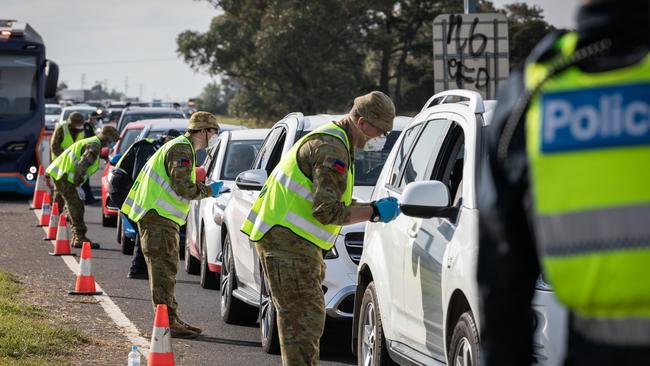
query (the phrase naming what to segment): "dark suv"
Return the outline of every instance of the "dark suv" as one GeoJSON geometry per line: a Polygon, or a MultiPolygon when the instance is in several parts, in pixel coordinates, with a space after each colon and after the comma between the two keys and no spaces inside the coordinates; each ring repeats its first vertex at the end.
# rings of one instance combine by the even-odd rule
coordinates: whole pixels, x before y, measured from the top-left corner
{"type": "Polygon", "coordinates": [[[180,109],[167,107],[128,107],[123,110],[119,120],[117,123],[117,128],[120,133],[127,124],[131,122],[151,119],[172,118],[187,118],[180,109]]]}

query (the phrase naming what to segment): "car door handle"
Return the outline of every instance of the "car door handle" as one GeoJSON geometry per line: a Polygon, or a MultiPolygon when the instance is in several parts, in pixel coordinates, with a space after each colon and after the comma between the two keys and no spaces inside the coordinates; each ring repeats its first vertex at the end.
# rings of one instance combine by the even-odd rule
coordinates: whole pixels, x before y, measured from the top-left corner
{"type": "Polygon", "coordinates": [[[411,224],[411,226],[407,229],[407,233],[409,237],[414,238],[418,237],[417,236],[417,222],[413,221],[411,224]]]}

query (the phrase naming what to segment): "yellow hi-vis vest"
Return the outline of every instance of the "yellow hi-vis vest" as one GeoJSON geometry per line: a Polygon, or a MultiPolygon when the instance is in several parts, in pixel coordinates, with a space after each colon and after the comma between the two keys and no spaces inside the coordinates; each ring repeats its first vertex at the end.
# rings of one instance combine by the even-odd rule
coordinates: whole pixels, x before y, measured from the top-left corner
{"type": "MultiPolygon", "coordinates": [[[[67,175],[67,182],[74,184],[74,178],[77,166],[79,163],[84,150],[87,144],[96,144],[101,146],[101,142],[99,138],[95,136],[88,138],[86,138],[74,143],[57,157],[46,169],[46,173],[54,179],[58,180],[67,175]]],[[[84,179],[82,183],[98,170],[99,166],[99,156],[87,170],[84,179]]]]}
{"type": "Polygon", "coordinates": [[[332,248],[341,229],[340,225],[331,224],[324,225],[312,216],[313,207],[312,181],[302,173],[297,161],[297,154],[299,149],[306,140],[317,134],[324,134],[333,136],[341,140],[348,150],[347,186],[341,201],[347,205],[351,205],[354,180],[354,170],[352,162],[352,149],[345,130],[333,123],[329,123],[311,132],[299,140],[280,161],[267,180],[242,227],[241,231],[248,235],[251,241],[259,241],[274,226],[278,225],[289,229],[294,233],[321,248],[327,250],[332,248]]]}
{"type": "Polygon", "coordinates": [[[156,210],[157,214],[174,222],[180,226],[184,225],[190,208],[190,201],[176,194],[171,186],[171,180],[166,170],[165,163],[165,158],[172,147],[177,144],[187,144],[192,148],[193,156],[191,162],[191,182],[196,183],[195,164],[195,155],[194,150],[188,138],[184,136],[179,136],[165,144],[152,155],[140,172],[129,192],[127,197],[121,208],[121,212],[128,216],[132,221],[139,222],[149,210],[156,210]]]}
{"type": "MultiPolygon", "coordinates": [[[[595,73],[585,73],[575,66],[570,67],[545,81],[540,90],[532,100],[526,115],[526,140],[535,213],[534,228],[545,272],[559,299],[580,316],[586,318],[637,321],[644,318],[650,320],[650,194],[650,56],[646,56],[640,63],[615,70],[595,73]]],[[[530,90],[546,78],[555,58],[545,63],[528,64],[525,71],[525,86],[530,90]]],[[[556,44],[562,58],[574,55],[578,35],[570,33],[561,37],[556,44]]],[[[645,337],[650,341],[650,330],[645,337]]]]}
{"type": "MultiPolygon", "coordinates": [[[[76,138],[73,139],[68,123],[63,123],[60,128],[61,128],[63,135],[63,139],[61,143],[61,150],[65,150],[69,147],[74,143],[80,141],[84,138],[85,135],[82,129],[77,133],[76,138]]],[[[50,149],[51,161],[55,160],[56,157],[52,149],[50,149]]]]}

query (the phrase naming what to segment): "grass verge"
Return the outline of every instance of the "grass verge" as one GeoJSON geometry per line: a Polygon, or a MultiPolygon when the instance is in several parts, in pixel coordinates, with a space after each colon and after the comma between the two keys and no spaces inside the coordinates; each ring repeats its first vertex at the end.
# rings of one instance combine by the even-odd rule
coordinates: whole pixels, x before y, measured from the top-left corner
{"type": "Polygon", "coordinates": [[[26,303],[20,297],[21,285],[16,276],[0,270],[0,365],[67,365],[72,362],[68,358],[74,354],[70,350],[78,349],[84,343],[89,343],[90,339],[77,330],[69,327],[55,327],[44,308],[26,303]]]}

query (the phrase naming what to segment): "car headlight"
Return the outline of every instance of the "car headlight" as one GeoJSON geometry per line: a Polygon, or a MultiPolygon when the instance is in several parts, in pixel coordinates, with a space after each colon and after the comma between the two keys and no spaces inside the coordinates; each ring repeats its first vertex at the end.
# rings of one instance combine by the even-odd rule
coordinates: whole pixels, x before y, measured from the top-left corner
{"type": "Polygon", "coordinates": [[[552,291],[552,287],[551,286],[546,280],[544,276],[544,275],[543,271],[538,277],[535,285],[536,289],[546,291],[552,291]]]}

